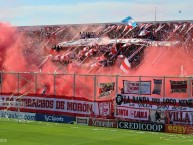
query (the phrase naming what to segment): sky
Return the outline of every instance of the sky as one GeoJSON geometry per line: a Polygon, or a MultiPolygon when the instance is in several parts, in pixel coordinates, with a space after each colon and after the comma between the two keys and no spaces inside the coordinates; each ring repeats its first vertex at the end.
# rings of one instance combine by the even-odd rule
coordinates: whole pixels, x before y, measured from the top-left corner
{"type": "Polygon", "coordinates": [[[0,22],[5,22],[15,26],[45,25],[66,24],[73,24],[96,23],[102,23],[121,22],[125,17],[130,16],[137,22],[142,21],[155,21],[155,7],[156,9],[156,21],[179,20],[193,20],[193,0],[0,0],[0,22]]]}

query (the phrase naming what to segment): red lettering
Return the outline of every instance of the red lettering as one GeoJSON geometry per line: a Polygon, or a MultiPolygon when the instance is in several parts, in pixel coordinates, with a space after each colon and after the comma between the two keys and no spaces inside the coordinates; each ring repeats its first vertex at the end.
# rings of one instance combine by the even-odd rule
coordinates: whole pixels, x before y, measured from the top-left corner
{"type": "Polygon", "coordinates": [[[65,102],[63,101],[56,101],[56,109],[64,109],[64,106],[65,102]]]}
{"type": "Polygon", "coordinates": [[[85,104],[84,102],[84,104],[72,102],[67,102],[67,110],[78,111],[85,112],[89,112],[90,110],[91,108],[92,110],[92,106],[88,105],[90,104],[85,104]]]}
{"type": "Polygon", "coordinates": [[[122,109],[116,109],[116,111],[117,115],[124,116],[128,116],[128,110],[122,109]]]}

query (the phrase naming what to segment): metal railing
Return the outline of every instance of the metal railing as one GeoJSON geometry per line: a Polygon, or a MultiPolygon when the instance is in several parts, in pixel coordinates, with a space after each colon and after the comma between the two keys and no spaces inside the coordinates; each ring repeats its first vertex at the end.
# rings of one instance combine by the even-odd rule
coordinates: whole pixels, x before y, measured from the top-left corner
{"type": "Polygon", "coordinates": [[[33,72],[0,72],[0,94],[18,94],[22,95],[22,94],[26,95],[30,94],[37,95],[42,93],[43,86],[45,85],[47,86],[46,95],[57,96],[66,96],[81,97],[89,99],[95,101],[95,100],[108,99],[110,100],[115,98],[117,93],[121,93],[121,89],[123,88],[123,80],[134,82],[139,82],[139,94],[130,94],[133,95],[145,96],[156,97],[164,97],[177,98],[181,97],[186,98],[192,98],[192,87],[193,77],[189,76],[188,77],[182,76],[132,76],[110,75],[97,75],[75,74],[59,74],[55,73],[53,74],[49,73],[33,72]],[[109,83],[112,82],[116,85],[110,94],[99,98],[99,83],[109,83]],[[171,81],[187,81],[187,91],[182,93],[178,92],[171,92],[171,81]],[[149,81],[151,85],[150,88],[151,93],[147,95],[141,94],[141,82],[145,81],[149,81]],[[153,89],[156,87],[154,81],[156,79],[162,80],[161,94],[152,94],[153,89]]]}

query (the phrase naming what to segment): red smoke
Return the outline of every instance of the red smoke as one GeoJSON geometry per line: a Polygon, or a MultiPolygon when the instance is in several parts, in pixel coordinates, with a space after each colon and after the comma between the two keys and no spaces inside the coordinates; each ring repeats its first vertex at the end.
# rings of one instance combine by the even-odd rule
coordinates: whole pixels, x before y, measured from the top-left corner
{"type": "Polygon", "coordinates": [[[4,65],[6,59],[7,51],[13,47],[13,45],[16,41],[16,36],[14,34],[14,29],[12,28],[7,24],[0,23],[0,53],[1,51],[0,56],[0,68],[1,70],[4,69],[5,66],[4,65]]]}
{"type": "Polygon", "coordinates": [[[183,76],[191,75],[193,74],[193,70],[192,63],[193,59],[192,55],[192,51],[191,49],[188,51],[184,49],[186,48],[180,47],[149,47],[145,49],[145,56],[140,66],[136,71],[132,73],[133,75],[150,76],[180,76],[185,75],[183,76]]]}
{"type": "MultiPolygon", "coordinates": [[[[88,74],[90,69],[90,64],[78,65],[74,63],[70,63],[67,67],[53,64],[49,57],[47,61],[41,65],[42,61],[38,56],[34,58],[29,56],[24,53],[26,49],[22,42],[23,36],[16,33],[16,29],[7,24],[0,23],[0,70],[12,72],[27,72],[33,70],[37,72],[41,71],[42,73],[37,75],[37,91],[34,87],[35,78],[34,74],[20,74],[19,83],[20,93],[22,94],[27,92],[32,93],[41,93],[42,89],[42,86],[47,85],[47,94],[53,95],[55,88],[56,95],[65,96],[74,96],[73,90],[75,87],[75,97],[87,97],[90,99],[94,99],[94,83],[95,79],[94,76],[76,76],[75,85],[73,87],[74,79],[74,73],[79,74],[88,74]],[[55,82],[56,86],[54,89],[54,79],[53,75],[44,75],[43,73],[65,73],[66,71],[70,75],[55,75],[55,82]],[[37,63],[33,63],[35,58],[37,63]]],[[[136,69],[131,71],[128,75],[135,76],[168,76],[191,75],[193,74],[192,61],[192,54],[193,54],[191,49],[187,50],[185,48],[165,47],[149,47],[145,49],[145,55],[143,60],[140,66],[136,69]]],[[[17,86],[18,80],[17,73],[12,75],[5,74],[3,77],[3,93],[17,93],[18,89],[17,86]]],[[[106,68],[98,68],[90,72],[94,73],[107,74],[120,74],[124,75],[119,68],[120,62],[114,66],[106,68]]],[[[110,82],[114,82],[116,81],[115,77],[107,76],[109,77],[100,77],[100,76],[96,78],[96,83],[103,82],[101,83],[110,82]]],[[[119,84],[122,88],[122,82],[120,77],[119,84]]],[[[73,32],[74,36],[79,32],[73,32]]],[[[122,79],[127,79],[129,78],[123,77],[122,79]]],[[[136,81],[139,78],[135,78],[136,81]]],[[[142,80],[146,80],[143,77],[142,80]]]]}
{"type": "MultiPolygon", "coordinates": [[[[0,52],[1,50],[0,57],[0,70],[3,71],[17,72],[18,71],[26,71],[26,67],[27,65],[25,59],[23,55],[22,49],[20,41],[20,36],[17,35],[14,28],[9,25],[10,24],[0,23],[0,52]]],[[[10,88],[12,88],[16,89],[16,83],[13,83],[17,81],[17,76],[15,75],[11,75],[5,74],[3,77],[3,88],[5,92],[9,91],[10,93],[10,88]]],[[[15,92],[16,91],[12,89],[11,91],[15,92]]]]}

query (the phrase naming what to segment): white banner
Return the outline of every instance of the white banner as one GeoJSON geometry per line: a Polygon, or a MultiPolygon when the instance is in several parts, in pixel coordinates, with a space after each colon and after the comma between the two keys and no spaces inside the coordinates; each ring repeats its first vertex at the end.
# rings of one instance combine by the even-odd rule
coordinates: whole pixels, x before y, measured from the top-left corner
{"type": "MultiPolygon", "coordinates": [[[[51,111],[55,111],[59,112],[77,114],[86,115],[90,115],[91,113],[95,115],[103,116],[106,115],[110,115],[110,102],[95,102],[79,100],[62,99],[54,98],[37,97],[25,96],[19,99],[18,98],[17,96],[13,96],[11,101],[15,101],[20,100],[22,101],[24,105],[20,107],[22,108],[21,109],[41,110],[47,111],[47,112],[51,111]],[[101,103],[105,103],[105,107],[104,105],[101,105],[101,103]],[[101,108],[105,108],[106,109],[101,109],[101,108]]],[[[4,100],[9,101],[10,97],[11,96],[0,96],[0,100],[4,100]]],[[[7,107],[7,104],[2,103],[1,102],[0,107],[7,107]]]]}
{"type": "Polygon", "coordinates": [[[140,108],[143,109],[150,109],[163,111],[167,110],[176,111],[174,110],[183,111],[193,111],[193,108],[180,106],[174,106],[165,104],[164,106],[164,104],[156,105],[149,104],[135,103],[129,103],[120,105],[117,106],[126,107],[140,108]]]}
{"type": "Polygon", "coordinates": [[[128,119],[137,120],[141,120],[148,121],[149,117],[149,109],[145,109],[131,108],[126,107],[122,106],[118,106],[117,108],[116,106],[116,110],[115,117],[128,119]]]}
{"type": "Polygon", "coordinates": [[[143,95],[150,95],[151,93],[151,81],[141,81],[140,83],[136,81],[136,82],[131,81],[123,80],[123,85],[124,93],[127,94],[139,94],[139,93],[143,95]]]}
{"type": "Polygon", "coordinates": [[[149,109],[165,111],[170,110],[176,111],[174,110],[182,111],[193,111],[193,99],[183,99],[175,98],[155,98],[148,96],[142,97],[144,96],[136,96],[125,94],[117,94],[116,101],[117,106],[125,107],[136,108],[140,108],[149,109]]]}

